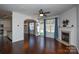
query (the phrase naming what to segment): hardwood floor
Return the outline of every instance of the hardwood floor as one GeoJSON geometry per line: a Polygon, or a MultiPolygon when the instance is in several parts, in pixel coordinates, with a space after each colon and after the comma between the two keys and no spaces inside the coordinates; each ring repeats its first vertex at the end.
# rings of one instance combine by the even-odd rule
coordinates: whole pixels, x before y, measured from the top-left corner
{"type": "Polygon", "coordinates": [[[25,39],[22,41],[16,42],[12,44],[11,41],[6,38],[4,38],[2,43],[1,44],[0,49],[0,53],[5,54],[77,54],[78,53],[76,48],[73,46],[69,47],[64,45],[57,41],[53,39],[40,37],[36,37],[31,35],[32,36],[28,35],[25,35],[25,39]],[[73,47],[73,49],[70,48],[73,47]]]}

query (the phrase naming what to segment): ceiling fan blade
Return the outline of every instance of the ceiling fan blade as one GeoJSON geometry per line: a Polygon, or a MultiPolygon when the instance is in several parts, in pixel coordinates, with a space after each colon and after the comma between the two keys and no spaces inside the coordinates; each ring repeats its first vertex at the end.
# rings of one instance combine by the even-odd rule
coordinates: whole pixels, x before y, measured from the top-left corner
{"type": "Polygon", "coordinates": [[[51,12],[45,12],[45,14],[49,14],[51,12]]]}
{"type": "Polygon", "coordinates": [[[45,17],[48,15],[44,14],[45,17]]]}
{"type": "Polygon", "coordinates": [[[43,14],[43,10],[41,8],[39,11],[40,14],[43,14]]]}

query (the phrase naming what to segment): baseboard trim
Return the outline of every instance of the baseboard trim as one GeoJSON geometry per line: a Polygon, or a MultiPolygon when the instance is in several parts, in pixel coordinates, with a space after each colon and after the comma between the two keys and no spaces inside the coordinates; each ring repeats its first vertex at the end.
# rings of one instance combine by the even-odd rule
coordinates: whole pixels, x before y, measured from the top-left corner
{"type": "Polygon", "coordinates": [[[57,39],[56,38],[57,41],[67,46],[70,46],[72,44],[69,44],[61,40],[57,39]]]}
{"type": "Polygon", "coordinates": [[[22,42],[24,40],[20,40],[18,41],[12,42],[13,44],[18,42],[22,42]]]}
{"type": "MultiPolygon", "coordinates": [[[[55,39],[50,37],[49,37],[45,37],[49,39],[55,39]]],[[[40,35],[36,36],[35,34],[36,37],[40,37],[40,35]]],[[[42,37],[42,36],[41,35],[41,37],[42,37]]],[[[43,37],[44,37],[44,36],[43,35],[43,37]]]]}
{"type": "MultiPolygon", "coordinates": [[[[72,45],[65,42],[58,39],[56,39],[57,41],[67,46],[71,46],[72,45]]],[[[79,48],[78,50],[77,46],[75,46],[78,52],[79,54],[79,48]]],[[[74,46],[74,45],[73,44],[73,46],[74,46]]]]}

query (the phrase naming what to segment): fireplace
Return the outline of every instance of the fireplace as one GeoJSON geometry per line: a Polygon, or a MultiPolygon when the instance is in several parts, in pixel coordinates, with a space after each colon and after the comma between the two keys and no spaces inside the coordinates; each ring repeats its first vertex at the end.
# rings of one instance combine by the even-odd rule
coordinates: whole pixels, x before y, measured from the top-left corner
{"type": "Polygon", "coordinates": [[[69,43],[69,32],[62,32],[61,35],[62,33],[61,37],[62,35],[62,40],[68,43],[69,43]]]}

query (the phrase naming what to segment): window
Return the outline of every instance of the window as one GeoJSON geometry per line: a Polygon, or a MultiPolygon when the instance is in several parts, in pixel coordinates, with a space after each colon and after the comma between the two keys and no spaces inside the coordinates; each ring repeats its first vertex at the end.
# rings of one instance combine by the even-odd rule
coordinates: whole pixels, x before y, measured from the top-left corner
{"type": "Polygon", "coordinates": [[[40,35],[44,35],[44,20],[40,20],[40,35]]]}
{"type": "Polygon", "coordinates": [[[33,31],[34,29],[34,23],[29,23],[30,31],[33,31]]]}
{"type": "Polygon", "coordinates": [[[49,19],[51,20],[46,20],[46,36],[49,37],[54,38],[54,32],[55,24],[55,20],[53,19],[49,19]]]}
{"type": "Polygon", "coordinates": [[[50,33],[54,32],[55,23],[54,19],[50,19],[52,20],[46,20],[46,32],[52,32],[50,33]]]}
{"type": "MultiPolygon", "coordinates": [[[[55,23],[55,19],[47,19],[46,22],[46,36],[49,37],[54,37],[54,33],[55,23]]],[[[40,20],[40,35],[42,35],[43,37],[44,33],[44,20],[40,20]]]]}

